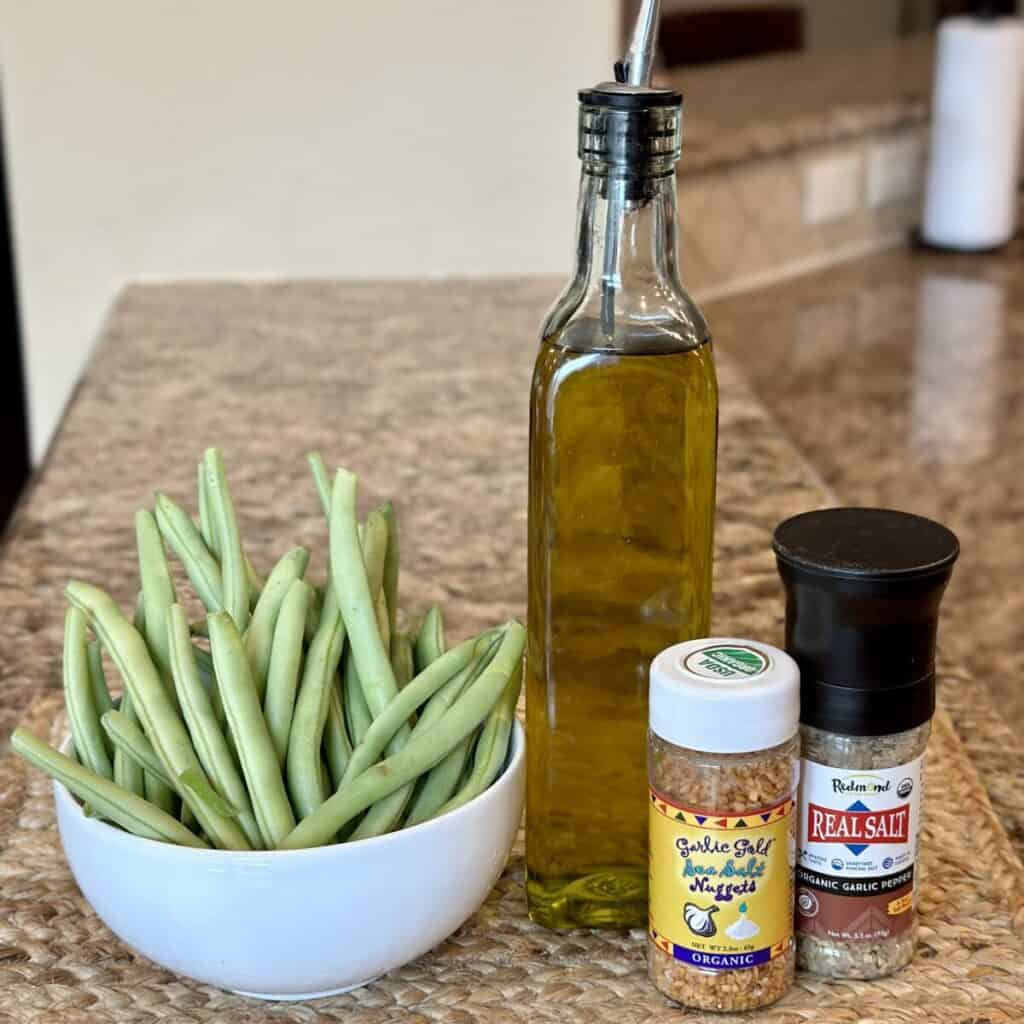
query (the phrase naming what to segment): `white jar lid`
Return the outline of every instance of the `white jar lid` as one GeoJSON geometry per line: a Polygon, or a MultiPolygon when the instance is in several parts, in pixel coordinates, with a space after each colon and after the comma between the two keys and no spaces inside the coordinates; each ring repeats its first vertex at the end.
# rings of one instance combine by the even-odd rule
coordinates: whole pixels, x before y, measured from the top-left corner
{"type": "Polygon", "coordinates": [[[707,638],[674,645],[657,655],[650,668],[649,711],[650,730],[670,743],[693,750],[720,753],[750,752],[774,747],[790,739],[798,730],[800,707],[800,676],[798,666],[787,653],[765,644],[738,638],[707,638]]]}

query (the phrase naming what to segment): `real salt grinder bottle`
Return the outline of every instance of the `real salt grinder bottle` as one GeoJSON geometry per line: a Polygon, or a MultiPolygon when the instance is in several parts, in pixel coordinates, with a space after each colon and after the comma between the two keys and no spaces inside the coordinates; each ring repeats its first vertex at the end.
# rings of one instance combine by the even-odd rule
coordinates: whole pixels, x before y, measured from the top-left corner
{"type": "Polygon", "coordinates": [[[774,548],[786,592],[786,648],[800,666],[802,759],[797,884],[798,967],[826,976],[869,979],[890,974],[912,960],[918,932],[915,905],[924,759],[935,702],[935,647],[939,605],[960,549],[955,534],[936,522],[898,511],[867,508],[834,508],[803,513],[784,522],[775,531],[774,548]]]}

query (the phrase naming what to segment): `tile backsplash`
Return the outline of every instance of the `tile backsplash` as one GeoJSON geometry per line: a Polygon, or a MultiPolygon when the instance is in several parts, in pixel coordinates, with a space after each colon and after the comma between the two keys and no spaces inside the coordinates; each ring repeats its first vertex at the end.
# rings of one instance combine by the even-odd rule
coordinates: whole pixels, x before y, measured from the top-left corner
{"type": "Polygon", "coordinates": [[[818,145],[688,173],[685,149],[679,175],[682,274],[685,285],[700,298],[729,293],[904,242],[918,222],[923,184],[923,157],[928,129],[924,122],[887,130],[869,132],[858,138],[818,145]],[[840,196],[821,195],[821,189],[842,189],[840,196]],[[816,220],[814,203],[819,211],[826,215],[816,220]]]}

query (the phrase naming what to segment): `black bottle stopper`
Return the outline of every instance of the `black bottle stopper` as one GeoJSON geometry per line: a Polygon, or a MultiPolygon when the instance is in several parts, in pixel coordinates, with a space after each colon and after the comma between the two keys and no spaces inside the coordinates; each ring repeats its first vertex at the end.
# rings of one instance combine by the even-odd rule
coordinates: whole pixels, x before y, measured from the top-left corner
{"type": "Polygon", "coordinates": [[[801,722],[822,730],[856,736],[877,736],[905,731],[929,721],[935,706],[935,645],[940,601],[959,553],[958,539],[949,529],[927,518],[892,510],[865,508],[835,508],[807,512],[784,521],[775,531],[773,547],[786,592],[786,648],[802,669],[801,722]]]}

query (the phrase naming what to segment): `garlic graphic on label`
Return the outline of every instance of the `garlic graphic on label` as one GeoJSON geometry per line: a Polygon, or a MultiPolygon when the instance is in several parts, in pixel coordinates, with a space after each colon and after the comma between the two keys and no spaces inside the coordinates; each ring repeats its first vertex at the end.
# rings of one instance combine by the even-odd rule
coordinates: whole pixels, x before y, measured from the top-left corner
{"type": "Polygon", "coordinates": [[[707,938],[715,935],[717,931],[712,915],[720,909],[716,905],[704,908],[692,903],[686,903],[684,907],[683,916],[685,922],[691,931],[696,935],[707,938]]]}
{"type": "Polygon", "coordinates": [[[760,927],[746,917],[747,905],[744,901],[738,906],[740,916],[725,931],[728,936],[736,940],[746,940],[754,937],[759,933],[760,927]]]}

